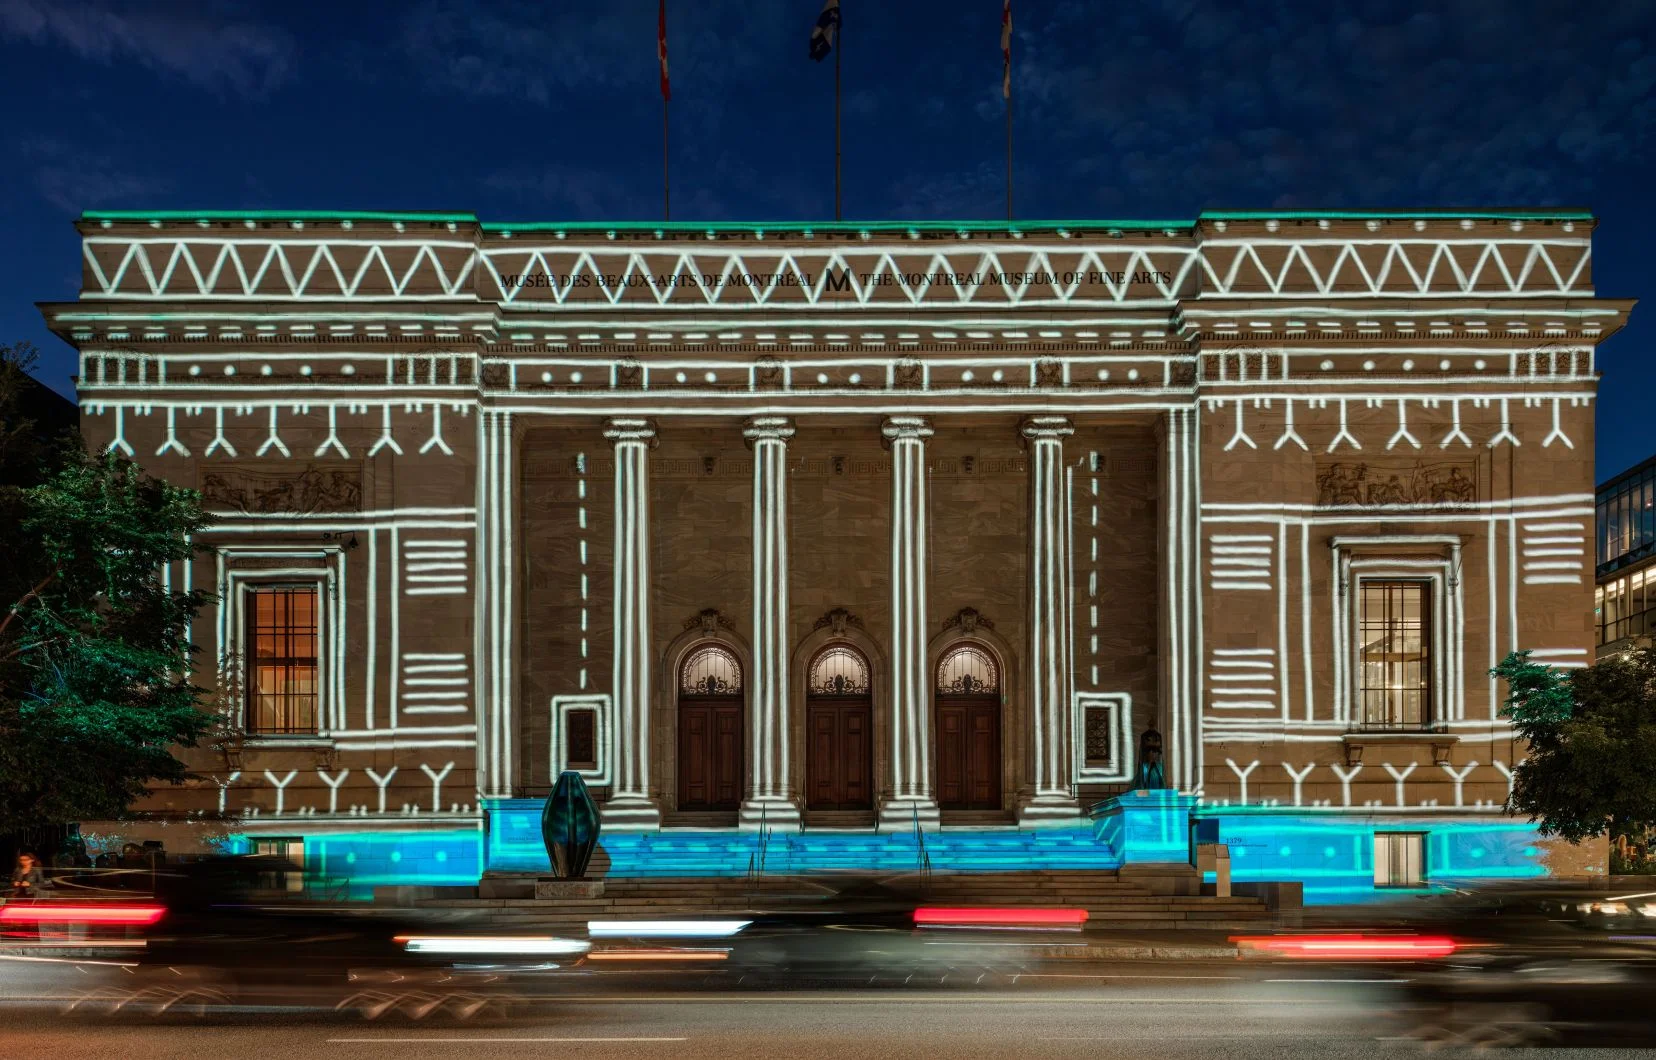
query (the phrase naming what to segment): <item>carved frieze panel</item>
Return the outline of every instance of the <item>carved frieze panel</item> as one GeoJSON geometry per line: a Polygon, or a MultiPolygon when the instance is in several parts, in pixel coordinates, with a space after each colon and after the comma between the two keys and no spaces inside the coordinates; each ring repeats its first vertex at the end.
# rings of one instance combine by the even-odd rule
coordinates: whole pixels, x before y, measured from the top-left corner
{"type": "Polygon", "coordinates": [[[1335,462],[1318,464],[1316,475],[1318,506],[1354,505],[1375,506],[1410,504],[1454,504],[1471,503],[1477,501],[1477,477],[1473,462],[1438,462],[1416,461],[1408,463],[1335,462]]]}
{"type": "Polygon", "coordinates": [[[260,514],[269,513],[306,514],[362,511],[363,507],[362,466],[356,463],[311,462],[298,469],[226,465],[200,469],[198,483],[205,508],[211,511],[260,514]]]}

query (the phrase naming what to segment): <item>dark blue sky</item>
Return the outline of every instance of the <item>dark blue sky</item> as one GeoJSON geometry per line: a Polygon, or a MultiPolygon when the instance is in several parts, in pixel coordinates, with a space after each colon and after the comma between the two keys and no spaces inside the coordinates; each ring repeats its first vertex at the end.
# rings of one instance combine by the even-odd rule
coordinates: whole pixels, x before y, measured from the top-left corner
{"type": "MultiPolygon", "coordinates": [[[[661,120],[655,61],[656,0],[561,3],[470,0],[120,3],[113,0],[0,0],[0,98],[7,100],[0,209],[8,245],[0,260],[0,341],[33,340],[44,350],[43,378],[67,392],[70,352],[41,326],[34,301],[72,298],[78,283],[78,245],[69,221],[84,207],[454,209],[496,220],[642,219],[660,216],[661,120]]],[[[1598,213],[1595,279],[1601,295],[1643,297],[1656,291],[1652,189],[1656,184],[1656,7],[1652,0],[1441,0],[1433,3],[1210,0],[1014,0],[1018,215],[1028,218],[1189,218],[1202,208],[1578,205],[1598,213]]],[[[844,0],[845,216],[857,219],[998,217],[1005,211],[998,0],[844,0]]],[[[832,68],[806,58],[819,0],[669,0],[675,219],[815,219],[832,215],[832,68]]],[[[1601,478],[1654,452],[1651,305],[1604,348],[1598,465],[1601,478]]]]}

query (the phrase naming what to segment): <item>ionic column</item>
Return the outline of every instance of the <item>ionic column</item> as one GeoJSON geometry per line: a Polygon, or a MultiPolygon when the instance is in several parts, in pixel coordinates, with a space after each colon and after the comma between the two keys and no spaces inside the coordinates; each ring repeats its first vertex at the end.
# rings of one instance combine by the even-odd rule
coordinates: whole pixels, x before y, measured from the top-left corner
{"type": "Polygon", "coordinates": [[[933,792],[930,740],[929,679],[927,652],[926,584],[928,527],[925,439],[934,433],[928,421],[911,415],[886,418],[881,431],[891,454],[892,470],[891,536],[891,669],[891,741],[889,791],[880,808],[880,827],[884,830],[911,829],[917,819],[922,827],[936,827],[938,812],[933,792]]]}
{"type": "Polygon", "coordinates": [[[1062,439],[1074,432],[1070,419],[1060,416],[1037,416],[1026,419],[1020,429],[1029,451],[1030,487],[1029,561],[1030,645],[1027,666],[1030,677],[1029,692],[1034,794],[1019,807],[1019,821],[1027,825],[1073,823],[1081,811],[1074,792],[1073,705],[1073,625],[1071,609],[1070,518],[1062,439]]]}
{"type": "Polygon", "coordinates": [[[790,794],[789,727],[788,553],[786,469],[788,440],[796,432],[791,419],[763,415],[749,420],[743,432],[754,454],[753,495],[753,606],[752,671],[748,684],[750,762],[746,796],[739,815],[743,828],[797,824],[800,810],[790,794]]]}
{"type": "Polygon", "coordinates": [[[614,504],[613,663],[612,698],[614,773],[612,796],[603,806],[603,826],[612,830],[652,830],[660,827],[660,811],[650,794],[649,751],[650,642],[649,627],[648,452],[656,442],[655,424],[643,419],[619,418],[607,422],[605,436],[614,443],[614,504]]]}

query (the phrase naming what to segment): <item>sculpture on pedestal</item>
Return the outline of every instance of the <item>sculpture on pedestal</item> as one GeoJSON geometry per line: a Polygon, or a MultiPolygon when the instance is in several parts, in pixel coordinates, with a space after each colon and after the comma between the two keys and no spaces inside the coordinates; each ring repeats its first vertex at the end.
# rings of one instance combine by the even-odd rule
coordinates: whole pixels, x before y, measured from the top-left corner
{"type": "Polygon", "coordinates": [[[1163,742],[1161,734],[1153,727],[1143,733],[1139,742],[1137,765],[1133,789],[1163,790],[1167,788],[1163,758],[1163,742]]]}
{"type": "Polygon", "coordinates": [[[600,828],[598,811],[581,775],[574,771],[565,771],[560,776],[543,809],[541,825],[543,840],[547,850],[554,877],[561,879],[583,879],[596,847],[600,828]]]}

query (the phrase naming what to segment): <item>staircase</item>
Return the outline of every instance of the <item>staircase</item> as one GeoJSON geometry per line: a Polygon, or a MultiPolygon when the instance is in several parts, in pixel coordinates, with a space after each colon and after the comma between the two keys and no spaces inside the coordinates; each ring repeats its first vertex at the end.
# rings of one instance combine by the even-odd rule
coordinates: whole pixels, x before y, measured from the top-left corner
{"type": "Polygon", "coordinates": [[[605,835],[592,872],[612,877],[686,876],[745,877],[763,861],[763,875],[802,875],[839,872],[902,873],[920,871],[922,848],[933,872],[1004,872],[1028,870],[1106,870],[1121,864],[1115,850],[1095,838],[1091,829],[947,829],[928,833],[855,831],[674,832],[605,835]]]}
{"type": "MultiPolygon", "coordinates": [[[[1183,866],[1157,866],[1149,872],[1138,866],[1125,873],[1111,869],[939,874],[926,878],[906,873],[885,879],[891,889],[932,905],[993,906],[1043,906],[1087,909],[1091,932],[1194,929],[1223,930],[1257,928],[1271,916],[1263,901],[1253,898],[1203,898],[1195,871],[1183,866]]],[[[722,916],[740,918],[759,913],[836,909],[833,877],[774,877],[755,881],[727,877],[683,876],[607,877],[601,898],[546,901],[529,898],[442,898],[417,903],[425,914],[472,929],[504,932],[583,932],[588,919],[636,919],[722,916]]]]}

